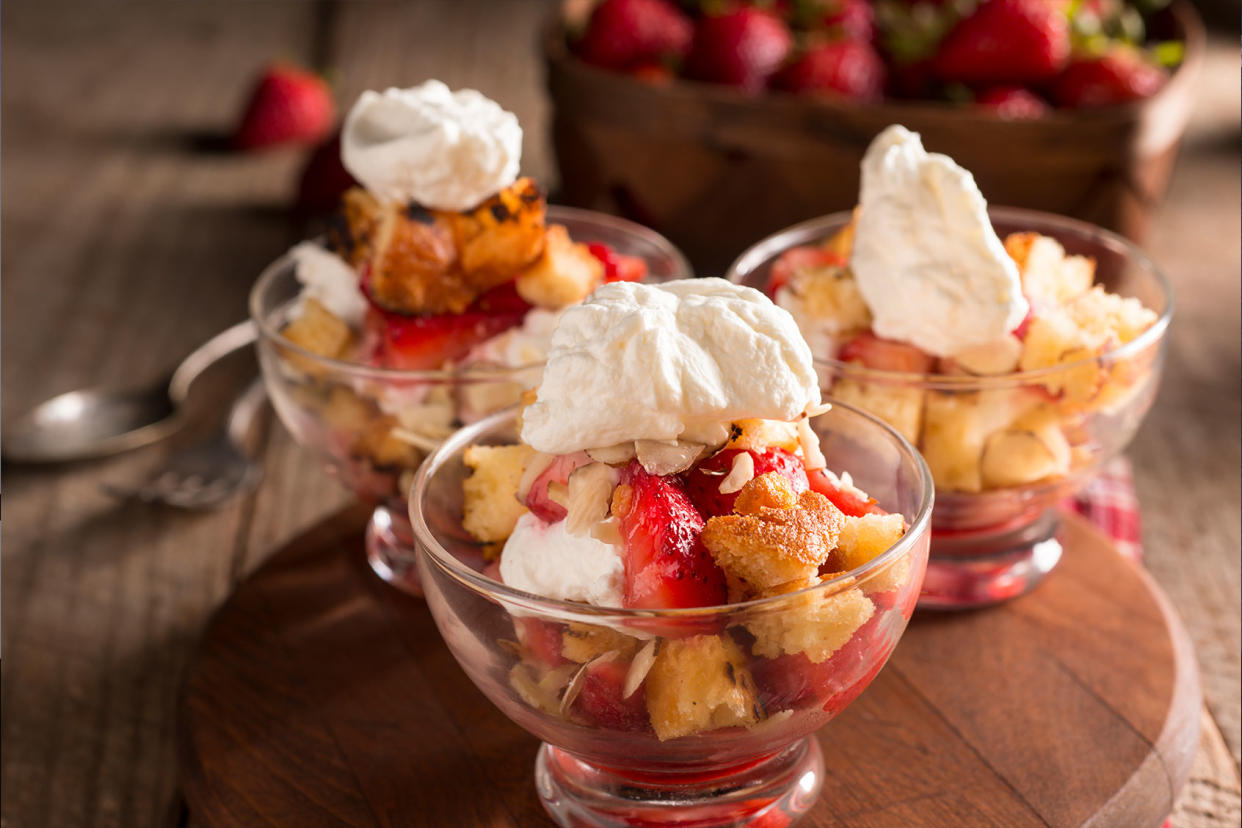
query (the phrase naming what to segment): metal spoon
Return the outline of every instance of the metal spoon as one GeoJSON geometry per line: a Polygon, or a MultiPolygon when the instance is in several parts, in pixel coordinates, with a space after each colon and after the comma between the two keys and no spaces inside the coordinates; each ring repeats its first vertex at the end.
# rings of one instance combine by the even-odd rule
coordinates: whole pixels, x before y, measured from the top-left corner
{"type": "Polygon", "coordinates": [[[68,392],[49,399],[17,419],[0,437],[0,451],[6,460],[29,463],[65,462],[109,455],[151,443],[169,435],[181,425],[180,409],[194,380],[214,362],[256,341],[257,331],[252,321],[245,320],[216,335],[187,356],[171,374],[146,387],[131,389],[85,389],[68,392]]]}

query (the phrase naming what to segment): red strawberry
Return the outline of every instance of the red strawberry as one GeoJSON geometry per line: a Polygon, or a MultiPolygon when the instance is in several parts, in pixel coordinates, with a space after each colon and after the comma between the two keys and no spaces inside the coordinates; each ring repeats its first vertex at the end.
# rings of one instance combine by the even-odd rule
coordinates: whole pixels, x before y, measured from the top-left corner
{"type": "Polygon", "coordinates": [[[977,104],[993,111],[1002,118],[1011,119],[1034,119],[1042,117],[1052,110],[1042,98],[1029,90],[1019,87],[994,87],[980,93],[976,99],[977,104]]]}
{"type": "Polygon", "coordinates": [[[724,576],[700,541],[704,520],[689,498],[680,479],[675,476],[660,477],[649,474],[634,460],[621,474],[621,484],[628,488],[628,498],[621,499],[619,519],[625,557],[624,606],[638,608],[666,608],[706,606],[724,603],[727,594],[724,576]]]}
{"type": "Polygon", "coordinates": [[[985,0],[973,13],[959,22],[944,39],[934,60],[935,68],[942,79],[967,83],[1031,83],[1052,78],[1064,67],[1069,57],[1070,43],[1068,22],[1063,9],[1046,0],[985,0]]]}
{"type": "Polygon", "coordinates": [[[581,690],[573,705],[573,709],[585,717],[594,725],[607,729],[625,731],[642,731],[651,729],[645,701],[645,689],[641,686],[627,698],[621,698],[629,665],[614,661],[602,661],[588,668],[581,690]]]}
{"type": "Polygon", "coordinates": [[[1074,60],[1054,83],[1052,93],[1054,99],[1061,107],[1088,108],[1114,105],[1147,98],[1159,91],[1167,79],[1165,72],[1160,68],[1145,61],[1140,54],[1128,49],[1116,49],[1100,57],[1074,60]]]}
{"type": "Polygon", "coordinates": [[[562,653],[563,639],[560,625],[534,617],[515,617],[513,621],[520,641],[534,659],[549,667],[554,667],[567,662],[562,653]]]}
{"type": "Polygon", "coordinates": [[[577,53],[583,60],[603,68],[623,71],[645,64],[658,64],[664,61],[684,57],[693,36],[693,25],[687,16],[666,0],[604,0],[592,13],[586,32],[576,46],[577,53]]]}
{"type": "Polygon", "coordinates": [[[603,264],[605,269],[604,282],[627,281],[640,282],[646,277],[648,270],[646,262],[639,257],[631,256],[619,253],[608,245],[602,243],[594,242],[587,245],[589,252],[603,264]]]}
{"type": "Polygon", "coordinates": [[[731,469],[735,457],[744,451],[752,457],[756,477],[774,471],[779,473],[788,479],[795,492],[806,491],[809,486],[807,473],[800,457],[780,448],[772,447],[761,453],[749,450],[725,449],[700,463],[685,475],[687,493],[699,512],[707,517],[731,514],[739,492],[724,494],[719,491],[720,483],[731,469]]]}
{"type": "Polygon", "coordinates": [[[340,143],[340,130],[318,145],[311,153],[300,174],[296,206],[299,212],[306,215],[328,214],[339,206],[341,198],[346,190],[358,184],[341,162],[340,143]]]}
{"type": "Polygon", "coordinates": [[[843,345],[838,355],[839,361],[859,363],[870,369],[889,371],[915,373],[929,373],[934,362],[934,358],[912,345],[881,338],[870,332],[866,332],[858,335],[843,345]]]}
{"type": "Polygon", "coordinates": [[[583,450],[570,454],[556,456],[552,461],[535,479],[525,497],[525,503],[532,513],[547,523],[554,523],[564,519],[568,513],[565,507],[553,500],[549,494],[549,486],[553,483],[567,484],[570,474],[578,467],[590,463],[591,459],[583,450]]]}
{"type": "Polygon", "coordinates": [[[793,38],[787,26],[773,15],[754,7],[745,6],[719,15],[705,17],[699,22],[686,63],[686,74],[693,79],[739,87],[748,92],[759,92],[789,55],[793,45],[793,38]]]}
{"type": "Polygon", "coordinates": [[[482,296],[463,313],[420,316],[409,316],[384,310],[373,304],[368,312],[367,325],[378,340],[378,358],[381,366],[401,370],[427,370],[441,368],[447,361],[462,359],[476,345],[510,328],[520,324],[530,306],[518,298],[511,285],[503,285],[482,296]]]}
{"type": "Polygon", "coordinates": [[[829,8],[821,21],[821,26],[840,31],[848,38],[869,43],[874,36],[874,12],[870,0],[837,0],[834,8],[829,8]]]}
{"type": "Polygon", "coordinates": [[[814,663],[801,653],[783,655],[773,659],[756,659],[751,667],[763,706],[772,713],[810,702],[835,715],[847,706],[876,676],[897,642],[882,631],[881,623],[886,614],[877,611],[868,622],[858,629],[847,643],[824,662],[814,663]]]}
{"type": "Polygon", "coordinates": [[[885,514],[884,510],[879,507],[876,500],[865,496],[857,490],[845,487],[836,482],[821,469],[807,473],[809,488],[826,497],[847,516],[857,517],[868,513],[885,514]]]}
{"type": "Polygon", "coordinates": [[[807,268],[844,265],[845,261],[840,256],[817,247],[806,246],[792,248],[784,252],[773,265],[768,278],[767,291],[772,298],[780,288],[789,282],[796,271],[807,268]]]}
{"type": "Polygon", "coordinates": [[[317,75],[286,64],[274,64],[266,70],[256,83],[232,139],[235,146],[241,149],[253,149],[285,143],[311,143],[324,137],[332,128],[335,117],[335,105],[327,84],[317,75]]]}
{"type": "Polygon", "coordinates": [[[1017,327],[1011,333],[1019,339],[1024,340],[1027,333],[1035,317],[1034,308],[1028,303],[1028,311],[1017,327]]]}
{"type": "Polygon", "coordinates": [[[804,94],[823,93],[837,93],[851,99],[876,102],[882,97],[885,70],[881,58],[868,43],[854,40],[843,40],[812,47],[779,73],[774,80],[774,85],[791,92],[804,94]]]}
{"type": "Polygon", "coordinates": [[[639,80],[655,85],[664,85],[672,83],[676,76],[671,68],[664,64],[645,63],[629,70],[630,75],[639,80]]]}

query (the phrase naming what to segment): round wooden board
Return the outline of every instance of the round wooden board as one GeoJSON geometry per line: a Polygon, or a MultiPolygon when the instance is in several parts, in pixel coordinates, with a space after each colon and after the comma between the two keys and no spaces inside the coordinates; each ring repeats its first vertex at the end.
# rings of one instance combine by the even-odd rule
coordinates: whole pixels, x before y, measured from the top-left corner
{"type": "MultiPolygon", "coordinates": [[[[1157,586],[1081,519],[1067,514],[1063,538],[1067,550],[1061,567],[1034,593],[995,609],[950,615],[917,613],[887,668],[850,708],[819,732],[829,771],[820,802],[801,824],[812,826],[1156,826],[1170,810],[1196,750],[1200,703],[1197,672],[1187,635],[1157,586]]],[[[425,604],[382,585],[368,570],[361,554],[364,511],[352,508],[325,521],[284,547],[238,589],[212,620],[190,669],[181,706],[179,757],[183,789],[193,815],[207,825],[339,825],[524,826],[548,824],[533,787],[532,773],[537,741],[501,715],[469,681],[442,643],[425,604]]]]}

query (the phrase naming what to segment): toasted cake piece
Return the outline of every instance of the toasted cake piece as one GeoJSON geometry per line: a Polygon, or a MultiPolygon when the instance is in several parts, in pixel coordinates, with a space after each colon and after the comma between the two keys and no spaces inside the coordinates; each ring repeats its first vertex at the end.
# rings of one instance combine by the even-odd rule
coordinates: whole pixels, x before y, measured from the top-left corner
{"type": "Polygon", "coordinates": [[[371,425],[374,420],[381,416],[372,402],[361,397],[350,387],[335,384],[328,393],[327,399],[320,408],[321,418],[332,428],[347,432],[362,432],[371,425]]]}
{"type": "Polygon", "coordinates": [[[977,492],[982,490],[983,484],[980,465],[984,443],[992,434],[1005,429],[1023,413],[1039,403],[1039,395],[1028,389],[997,389],[977,392],[927,392],[924,417],[924,425],[920,446],[938,489],[949,491],[977,492]]]}
{"type": "Polygon", "coordinates": [[[815,326],[835,335],[869,329],[872,321],[871,313],[851,272],[846,267],[829,266],[802,269],[795,273],[788,284],[782,290],[783,296],[778,299],[778,304],[790,311],[803,327],[815,326]]]}
{"type": "Polygon", "coordinates": [[[1015,420],[1009,428],[991,435],[985,443],[981,460],[981,472],[984,485],[990,488],[1023,485],[1047,478],[1064,476],[1070,470],[1071,448],[1061,428],[1063,416],[1051,405],[1041,405],[1015,420]]]}
{"type": "Polygon", "coordinates": [[[604,281],[604,265],[589,250],[586,245],[573,242],[564,226],[555,224],[547,228],[546,241],[541,254],[530,266],[518,274],[515,285],[520,296],[528,302],[542,307],[556,309],[580,302],[604,281]]]}
{"type": "Polygon", "coordinates": [[[528,509],[517,498],[518,487],[526,464],[534,451],[526,445],[516,444],[505,446],[470,445],[463,453],[463,462],[473,473],[463,481],[463,528],[481,542],[497,542],[507,540],[518,520],[528,509]]]}
{"type": "Polygon", "coordinates": [[[1039,313],[1066,303],[1090,289],[1094,278],[1095,260],[1081,256],[1066,256],[1064,248],[1053,238],[1030,232],[1010,234],[1004,241],[1006,250],[1018,266],[1024,294],[1039,313]]]}
{"type": "Polygon", "coordinates": [[[840,377],[832,386],[831,395],[848,404],[854,405],[882,419],[913,443],[917,442],[922,423],[924,410],[924,391],[917,389],[840,377]]]}
{"type": "MultiPolygon", "coordinates": [[[[844,645],[850,638],[874,613],[874,606],[859,588],[853,587],[834,593],[818,590],[793,596],[749,618],[744,625],[756,638],[751,650],[757,655],[772,658],[785,654],[803,653],[813,664],[823,662],[844,645]]],[[[819,583],[819,577],[784,586],[779,592],[794,592],[819,583]]]]}
{"type": "Polygon", "coordinates": [[[835,546],[844,515],[824,496],[812,491],[795,494],[786,478],[774,472],[756,477],[743,486],[734,505],[735,514],[708,518],[701,535],[702,543],[725,573],[743,582],[753,591],[760,592],[783,584],[813,577],[835,546]]]}
{"type": "Polygon", "coordinates": [[[1089,360],[1083,364],[1049,377],[1043,384],[1054,394],[1064,394],[1069,402],[1088,403],[1100,395],[1110,380],[1126,383],[1135,378],[1123,363],[1108,367],[1092,360],[1107,351],[1131,341],[1156,322],[1157,315],[1135,299],[1110,294],[1097,285],[1067,304],[1033,319],[1026,336],[1019,366],[1022,370],[1032,370],[1089,360]]]}
{"type": "Polygon", "coordinates": [[[584,663],[606,653],[615,651],[622,660],[631,658],[639,648],[640,643],[638,639],[611,628],[574,622],[570,622],[562,635],[562,655],[573,662],[584,663]]]}
{"type": "Polygon", "coordinates": [[[458,252],[460,268],[468,283],[477,294],[506,281],[534,262],[544,250],[546,231],[546,199],[532,178],[521,178],[472,210],[454,214],[438,214],[450,220],[458,252]]]}
{"type": "MultiPolygon", "coordinates": [[[[284,338],[310,352],[324,357],[335,358],[342,356],[352,340],[352,332],[349,326],[315,298],[307,297],[298,316],[285,325],[281,333],[284,338]]],[[[313,364],[310,360],[301,360],[298,365],[304,369],[313,364]]]]}
{"type": "Polygon", "coordinates": [[[663,640],[645,680],[646,703],[652,726],[661,741],[724,727],[753,725],[763,718],[763,710],[756,697],[754,681],[747,666],[744,652],[731,638],[714,635],[700,635],[684,638],[663,640]]]}
{"type": "MultiPolygon", "coordinates": [[[[847,516],[838,538],[838,546],[829,558],[829,563],[836,571],[849,571],[873,559],[896,543],[905,533],[905,520],[900,514],[866,514],[861,516],[847,516]]],[[[860,587],[866,592],[885,592],[907,584],[910,574],[909,555],[903,555],[879,572],[869,574],[860,587]]]]}
{"type": "Polygon", "coordinates": [[[422,450],[399,437],[395,432],[400,429],[399,423],[392,416],[382,416],[375,419],[358,437],[351,448],[351,454],[368,460],[377,467],[391,469],[416,469],[425,456],[422,450]]]}

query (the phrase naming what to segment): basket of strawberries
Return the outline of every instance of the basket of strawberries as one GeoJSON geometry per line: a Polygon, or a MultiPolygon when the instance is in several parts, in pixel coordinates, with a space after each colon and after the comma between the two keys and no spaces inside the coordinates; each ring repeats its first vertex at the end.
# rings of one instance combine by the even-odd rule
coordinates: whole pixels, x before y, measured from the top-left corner
{"type": "Polygon", "coordinates": [[[858,164],[867,145],[880,130],[895,122],[921,133],[929,149],[951,154],[972,171],[989,201],[1076,216],[1141,240],[1152,210],[1162,198],[1186,121],[1204,42],[1202,23],[1185,0],[646,0],[569,1],[556,14],[544,38],[548,85],[554,106],[553,135],[565,201],[622,214],[659,230],[680,246],[704,273],[722,266],[750,241],[799,220],[852,206],[858,187],[858,164]]]}

